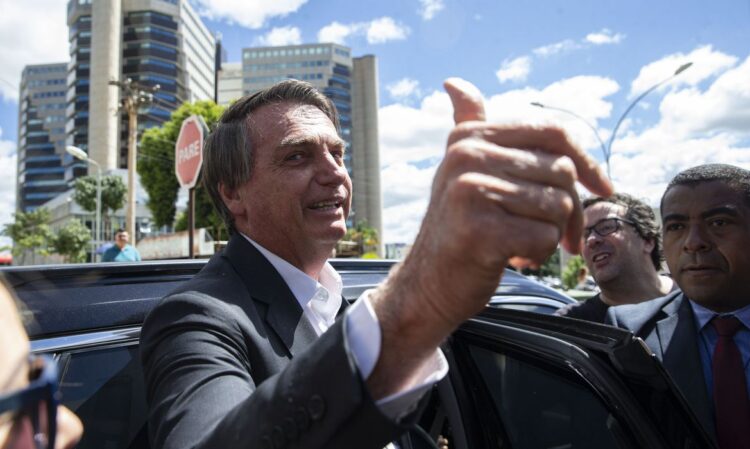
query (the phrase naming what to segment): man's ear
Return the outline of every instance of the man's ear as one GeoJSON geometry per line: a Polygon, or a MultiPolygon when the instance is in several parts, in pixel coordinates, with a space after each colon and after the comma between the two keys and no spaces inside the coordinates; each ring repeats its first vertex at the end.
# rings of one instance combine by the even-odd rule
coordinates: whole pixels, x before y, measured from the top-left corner
{"type": "Polygon", "coordinates": [[[644,252],[650,255],[653,250],[655,246],[655,238],[653,238],[646,240],[644,238],[644,252]]]}
{"type": "Polygon", "coordinates": [[[242,214],[244,211],[244,205],[242,199],[241,188],[231,188],[223,183],[219,183],[219,193],[223,202],[232,214],[236,216],[242,214]]]}

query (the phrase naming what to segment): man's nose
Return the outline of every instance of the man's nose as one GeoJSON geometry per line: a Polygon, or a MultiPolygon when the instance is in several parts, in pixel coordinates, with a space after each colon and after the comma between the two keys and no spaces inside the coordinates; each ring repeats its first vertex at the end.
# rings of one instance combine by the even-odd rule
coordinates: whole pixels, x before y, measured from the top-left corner
{"type": "Polygon", "coordinates": [[[595,232],[591,231],[588,236],[584,236],[583,239],[584,243],[587,247],[592,248],[598,244],[602,242],[603,238],[595,232]]]}
{"type": "Polygon", "coordinates": [[[328,152],[320,161],[317,166],[316,176],[320,184],[325,185],[339,185],[345,182],[348,174],[347,170],[343,162],[338,162],[340,161],[328,152]]]}
{"type": "Polygon", "coordinates": [[[683,249],[689,253],[705,251],[710,248],[711,244],[702,226],[696,225],[689,225],[687,234],[683,243],[683,249]]]}

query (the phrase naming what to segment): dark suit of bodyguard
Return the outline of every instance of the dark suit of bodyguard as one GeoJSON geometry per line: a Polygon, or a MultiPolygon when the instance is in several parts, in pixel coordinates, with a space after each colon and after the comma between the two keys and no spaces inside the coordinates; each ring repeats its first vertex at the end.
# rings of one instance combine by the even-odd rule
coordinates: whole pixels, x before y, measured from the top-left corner
{"type": "Polygon", "coordinates": [[[495,290],[503,270],[513,256],[541,263],[554,248],[567,225],[563,243],[569,250],[578,247],[580,231],[580,212],[569,205],[576,204],[576,178],[600,195],[609,195],[611,187],[595,163],[558,129],[486,124],[479,90],[461,79],[446,82],[457,125],[450,133],[446,154],[435,178],[430,204],[411,253],[379,287],[365,294],[334,323],[328,301],[318,310],[310,307],[309,296],[296,294],[300,286],[323,284],[328,255],[345,232],[351,199],[351,183],[344,162],[345,143],[339,136],[338,118],[332,103],[309,84],[290,80],[237,101],[226,111],[206,142],[203,182],[233,236],[225,250],[214,257],[194,279],[162,301],[145,321],[140,341],[150,409],[149,434],[154,448],[382,448],[414,421],[413,410],[421,394],[448,370],[437,347],[459,324],[482,309],[495,290]],[[546,195],[550,202],[529,201],[546,195]],[[525,149],[535,150],[531,160],[525,149]]]}
{"type": "Polygon", "coordinates": [[[630,329],[644,340],[662,362],[708,432],[714,435],[721,449],[738,449],[750,447],[750,306],[750,172],[728,165],[711,164],[692,168],[677,175],[668,186],[661,204],[666,260],[673,278],[682,290],[644,303],[611,308],[608,318],[613,324],[630,329]]]}

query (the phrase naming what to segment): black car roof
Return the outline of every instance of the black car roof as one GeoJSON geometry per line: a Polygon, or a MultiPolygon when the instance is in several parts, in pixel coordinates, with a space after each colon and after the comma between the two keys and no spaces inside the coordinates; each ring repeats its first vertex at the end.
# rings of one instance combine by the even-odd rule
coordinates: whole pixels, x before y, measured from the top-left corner
{"type": "MultiPolygon", "coordinates": [[[[149,261],[136,263],[60,265],[4,268],[0,271],[27,308],[27,312],[32,318],[28,331],[32,338],[68,334],[97,329],[139,325],[161,298],[189,279],[205,265],[206,260],[175,260],[171,261],[149,261]]],[[[388,260],[333,259],[331,263],[343,277],[345,287],[343,294],[347,300],[353,301],[365,290],[373,287],[383,281],[396,261],[388,260]]],[[[573,300],[512,270],[507,270],[495,296],[528,296],[548,298],[566,304],[573,300]]]]}

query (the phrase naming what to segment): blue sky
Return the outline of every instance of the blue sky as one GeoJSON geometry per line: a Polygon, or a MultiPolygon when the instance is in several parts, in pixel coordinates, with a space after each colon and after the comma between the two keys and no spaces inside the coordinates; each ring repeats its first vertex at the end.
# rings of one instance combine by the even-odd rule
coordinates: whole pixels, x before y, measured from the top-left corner
{"type": "MultiPolygon", "coordinates": [[[[703,162],[730,162],[750,169],[750,3],[746,0],[708,2],[695,0],[676,2],[583,0],[579,1],[383,0],[374,3],[337,0],[191,0],[211,31],[222,33],[230,62],[239,62],[241,48],[263,43],[309,43],[332,38],[351,47],[354,55],[374,54],[378,57],[380,90],[380,134],[386,242],[411,241],[426,205],[430,182],[450,126],[450,107],[440,85],[446,77],[459,76],[474,82],[486,96],[489,118],[499,121],[560,124],[570,133],[571,138],[601,160],[601,152],[592,131],[574,118],[528,106],[530,100],[567,108],[586,118],[607,139],[616,120],[634,97],[651,85],[671,75],[680,64],[691,61],[694,65],[663,88],[651,94],[633,110],[616,136],[612,160],[615,186],[655,202],[668,179],[681,169],[703,162]]],[[[12,62],[0,71],[0,155],[5,166],[12,162],[16,136],[17,103],[8,84],[17,86],[23,64],[65,60],[64,0],[33,0],[24,3],[0,0],[0,10],[7,11],[0,21],[0,59],[12,62]]],[[[9,217],[10,170],[2,169],[0,187],[0,223],[9,217]]]]}

